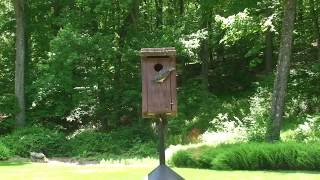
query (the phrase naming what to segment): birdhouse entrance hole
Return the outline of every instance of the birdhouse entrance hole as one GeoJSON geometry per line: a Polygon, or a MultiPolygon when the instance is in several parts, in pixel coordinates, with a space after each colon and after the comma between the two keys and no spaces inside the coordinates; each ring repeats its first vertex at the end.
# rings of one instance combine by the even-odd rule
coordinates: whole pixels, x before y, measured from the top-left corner
{"type": "Polygon", "coordinates": [[[155,64],[154,66],[154,70],[158,72],[162,70],[163,69],[163,65],[158,63],[159,64],[155,64]]]}

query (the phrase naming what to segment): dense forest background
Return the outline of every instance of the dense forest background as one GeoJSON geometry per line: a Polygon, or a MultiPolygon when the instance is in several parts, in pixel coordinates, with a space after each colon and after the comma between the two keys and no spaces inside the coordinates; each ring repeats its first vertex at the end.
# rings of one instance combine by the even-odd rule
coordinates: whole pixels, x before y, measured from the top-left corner
{"type": "MultiPolygon", "coordinates": [[[[69,140],[76,137],[71,144],[80,149],[68,153],[91,155],[88,149],[95,148],[98,153],[114,152],[124,147],[132,148],[132,152],[143,154],[149,147],[151,154],[155,146],[156,132],[151,119],[142,119],[141,110],[141,80],[139,52],[141,48],[152,47],[177,47],[178,93],[178,116],[169,120],[168,127],[168,144],[197,142],[203,133],[234,130],[239,127],[245,130],[247,139],[253,141],[264,141],[272,118],[271,108],[274,83],[277,75],[276,65],[280,56],[281,32],[286,22],[283,21],[285,5],[284,1],[268,0],[249,0],[245,1],[219,0],[83,0],[14,1],[25,3],[24,13],[25,33],[24,92],[26,118],[17,123],[16,114],[22,111],[15,92],[15,80],[17,10],[11,0],[0,0],[0,134],[8,140],[13,132],[16,136],[54,132],[69,140]],[[93,146],[88,145],[91,141],[97,143],[93,146]],[[20,131],[14,131],[16,127],[20,127],[20,131]]],[[[316,0],[297,0],[295,6],[292,56],[288,79],[283,117],[281,138],[302,141],[311,141],[320,139],[320,2],[316,0]]],[[[62,149],[55,143],[54,150],[46,153],[57,155],[62,149]]],[[[20,154],[26,155],[26,150],[20,154]]]]}

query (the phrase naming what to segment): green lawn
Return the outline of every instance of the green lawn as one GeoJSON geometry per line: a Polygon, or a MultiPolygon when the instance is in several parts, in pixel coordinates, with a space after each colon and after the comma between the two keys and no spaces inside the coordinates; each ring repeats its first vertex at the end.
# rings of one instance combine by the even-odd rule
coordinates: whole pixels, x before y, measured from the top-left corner
{"type": "MultiPolygon", "coordinates": [[[[75,180],[88,179],[97,180],[101,179],[106,180],[141,180],[155,167],[133,167],[98,165],[87,165],[83,166],[79,165],[57,164],[49,164],[14,162],[0,162],[0,179],[7,180],[13,180],[17,179],[26,180],[30,179],[35,180],[75,180]]],[[[225,179],[246,180],[250,179],[259,180],[274,180],[278,179],[283,180],[320,180],[320,172],[307,172],[285,171],[278,172],[260,171],[223,171],[203,170],[193,169],[175,168],[174,170],[187,180],[204,180],[225,179]]]]}

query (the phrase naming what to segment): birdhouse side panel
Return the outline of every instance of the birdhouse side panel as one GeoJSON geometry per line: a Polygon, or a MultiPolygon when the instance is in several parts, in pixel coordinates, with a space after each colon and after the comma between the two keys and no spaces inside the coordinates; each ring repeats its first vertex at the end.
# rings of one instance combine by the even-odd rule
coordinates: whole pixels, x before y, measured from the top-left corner
{"type": "Polygon", "coordinates": [[[147,65],[148,64],[144,63],[146,59],[144,56],[141,61],[141,65],[142,79],[142,115],[145,116],[148,112],[148,87],[147,74],[146,70],[147,72],[147,65]]]}
{"type": "MultiPolygon", "coordinates": [[[[171,76],[170,78],[170,82],[171,98],[171,115],[175,116],[177,113],[177,83],[176,76],[177,78],[177,71],[173,71],[170,76],[171,76]]],[[[176,70],[176,61],[175,57],[170,57],[172,58],[170,62],[171,65],[170,66],[175,68],[176,70]]]]}

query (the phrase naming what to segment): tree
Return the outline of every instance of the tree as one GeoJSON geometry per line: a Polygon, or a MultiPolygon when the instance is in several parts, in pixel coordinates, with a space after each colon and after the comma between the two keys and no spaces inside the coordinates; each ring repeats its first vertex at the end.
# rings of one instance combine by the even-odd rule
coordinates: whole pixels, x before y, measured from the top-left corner
{"type": "MultiPolygon", "coordinates": [[[[136,29],[136,24],[138,20],[139,10],[140,0],[133,0],[128,6],[128,12],[126,16],[125,17],[124,22],[120,25],[119,26],[118,34],[119,34],[118,42],[117,43],[119,52],[118,52],[116,56],[116,60],[114,78],[114,86],[117,91],[118,94],[115,96],[113,101],[116,102],[113,106],[117,108],[115,109],[121,109],[121,97],[124,89],[123,86],[122,73],[123,59],[124,59],[123,55],[127,37],[129,33],[133,33],[136,29]]],[[[112,113],[113,119],[118,120],[120,119],[121,113],[120,111],[115,111],[112,113]]],[[[158,17],[161,18],[160,22],[162,22],[162,9],[161,7],[161,16],[158,17]]],[[[162,1],[159,1],[160,4],[162,8],[162,5],[162,1]]],[[[114,124],[116,123],[112,123],[110,124],[114,124]]],[[[157,24],[160,25],[162,24],[157,24]]]]}
{"type": "Polygon", "coordinates": [[[204,91],[208,91],[208,87],[209,85],[208,80],[209,64],[212,53],[212,48],[211,50],[210,44],[212,28],[212,19],[213,19],[212,15],[213,11],[212,8],[209,3],[205,1],[201,1],[200,4],[201,17],[200,24],[200,28],[201,28],[208,31],[208,37],[202,40],[200,46],[199,54],[199,58],[201,61],[201,69],[202,83],[202,87],[204,91]]]}
{"type": "Polygon", "coordinates": [[[183,15],[184,13],[185,5],[184,4],[184,0],[179,0],[179,11],[180,15],[183,15]]]}
{"type": "Polygon", "coordinates": [[[163,23],[163,0],[155,0],[156,10],[156,26],[161,29],[161,27],[163,23]]]}
{"type": "Polygon", "coordinates": [[[22,127],[25,125],[26,121],[25,122],[26,116],[25,109],[25,102],[24,81],[25,62],[26,56],[26,25],[25,21],[26,17],[25,12],[26,3],[25,0],[14,0],[14,6],[16,17],[16,50],[15,71],[15,93],[17,100],[19,108],[19,112],[16,115],[16,124],[18,128],[22,127]]]}
{"type": "Polygon", "coordinates": [[[284,108],[285,102],[285,98],[289,73],[289,69],[292,51],[293,37],[294,24],[296,7],[296,0],[286,0],[285,3],[284,17],[283,17],[281,38],[279,54],[278,59],[277,72],[274,87],[272,99],[271,114],[271,123],[269,127],[267,132],[266,137],[268,141],[273,141],[280,140],[280,132],[283,119],[284,108]]]}
{"type": "MultiPolygon", "coordinates": [[[[268,73],[272,72],[273,68],[273,43],[274,33],[272,29],[272,23],[271,25],[270,23],[265,32],[265,47],[264,55],[265,61],[265,69],[266,73],[268,73]]],[[[268,6],[267,7],[269,8],[266,8],[265,13],[267,18],[269,18],[266,20],[272,22],[272,18],[271,17],[273,16],[272,11],[274,9],[268,6]]]]}
{"type": "Polygon", "coordinates": [[[268,73],[272,72],[273,66],[273,33],[270,29],[270,26],[265,33],[265,41],[266,45],[265,52],[265,69],[267,73],[268,73]]]}
{"type": "Polygon", "coordinates": [[[319,2],[314,0],[310,0],[310,2],[311,14],[313,23],[314,31],[314,35],[316,39],[317,47],[317,60],[320,61],[320,34],[319,17],[320,13],[319,12],[320,9],[318,8],[319,6],[319,2]]]}

